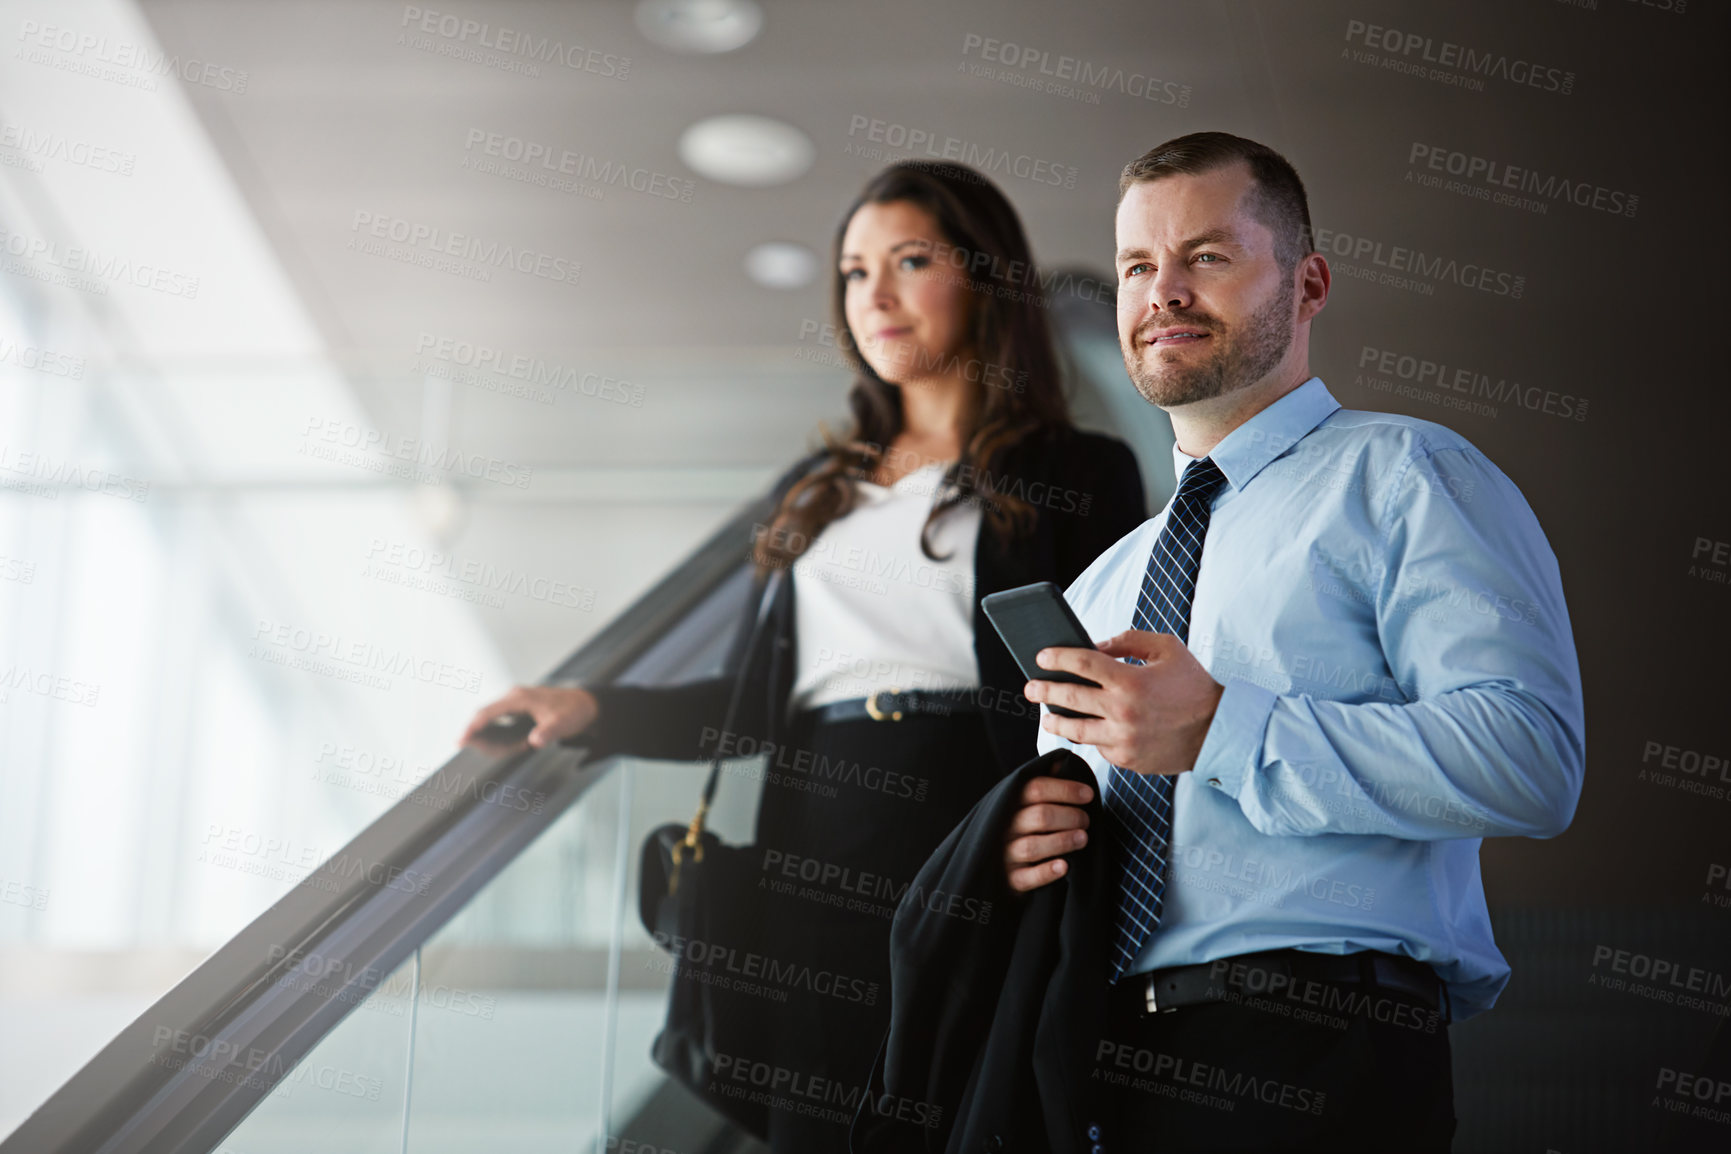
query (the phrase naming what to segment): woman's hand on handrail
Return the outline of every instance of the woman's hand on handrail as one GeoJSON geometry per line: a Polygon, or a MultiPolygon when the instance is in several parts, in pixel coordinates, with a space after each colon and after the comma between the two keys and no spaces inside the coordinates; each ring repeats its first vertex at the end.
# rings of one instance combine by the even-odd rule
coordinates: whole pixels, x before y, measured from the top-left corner
{"type": "Polygon", "coordinates": [[[518,686],[477,712],[458,741],[460,745],[487,740],[486,727],[514,715],[527,715],[536,723],[527,736],[529,746],[540,748],[581,732],[594,722],[599,713],[599,705],[593,694],[579,687],[542,687],[518,686]]]}

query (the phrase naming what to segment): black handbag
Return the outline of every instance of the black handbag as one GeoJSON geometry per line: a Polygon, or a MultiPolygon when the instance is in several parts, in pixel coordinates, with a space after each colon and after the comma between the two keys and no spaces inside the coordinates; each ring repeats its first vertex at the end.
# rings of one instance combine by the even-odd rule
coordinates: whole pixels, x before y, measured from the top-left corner
{"type": "MultiPolygon", "coordinates": [[[[666,824],[655,829],[644,843],[641,856],[640,919],[658,946],[674,956],[674,972],[665,1022],[651,1049],[656,1064],[739,1128],[762,1140],[768,1136],[768,1108],[750,1082],[715,1076],[717,1059],[753,1061],[768,1052],[772,1019],[760,998],[733,990],[727,974],[706,966],[706,960],[730,949],[743,953],[762,940],[762,904],[758,897],[755,846],[729,846],[703,827],[718,784],[723,757],[719,741],[700,801],[690,825],[666,824]]],[[[773,571],[761,599],[744,661],[731,693],[722,732],[731,732],[753,651],[783,571],[773,571]]]]}

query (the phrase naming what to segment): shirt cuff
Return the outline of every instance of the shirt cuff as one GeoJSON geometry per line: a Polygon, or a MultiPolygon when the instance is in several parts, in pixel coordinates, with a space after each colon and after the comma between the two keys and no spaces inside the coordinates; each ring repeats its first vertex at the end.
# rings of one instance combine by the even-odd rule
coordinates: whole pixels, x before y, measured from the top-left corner
{"type": "Polygon", "coordinates": [[[1257,763],[1265,731],[1277,698],[1270,690],[1243,680],[1233,679],[1227,682],[1193,770],[1198,782],[1234,798],[1239,798],[1247,776],[1257,763]]]}

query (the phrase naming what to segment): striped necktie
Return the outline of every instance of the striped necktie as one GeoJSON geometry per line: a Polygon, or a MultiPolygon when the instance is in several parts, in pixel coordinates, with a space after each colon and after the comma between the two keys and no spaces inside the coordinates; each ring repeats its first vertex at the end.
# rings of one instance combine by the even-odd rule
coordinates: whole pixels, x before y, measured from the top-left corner
{"type": "MultiPolygon", "coordinates": [[[[1170,840],[1174,779],[1171,775],[1140,774],[1111,765],[1105,809],[1112,821],[1122,878],[1110,960],[1112,981],[1116,981],[1134,961],[1160,921],[1167,849],[1170,840]]],[[[1137,604],[1133,625],[1138,630],[1170,634],[1187,643],[1191,607],[1202,548],[1210,517],[1212,497],[1226,479],[1218,467],[1206,456],[1188,465],[1169,509],[1167,520],[1152,551],[1137,604]]]]}

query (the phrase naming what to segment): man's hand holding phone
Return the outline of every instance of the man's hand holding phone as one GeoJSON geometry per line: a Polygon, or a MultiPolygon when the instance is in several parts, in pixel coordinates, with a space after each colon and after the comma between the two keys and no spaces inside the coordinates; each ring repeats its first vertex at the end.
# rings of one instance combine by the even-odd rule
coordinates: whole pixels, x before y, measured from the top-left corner
{"type": "MultiPolygon", "coordinates": [[[[1030,701],[1062,706],[1093,717],[1068,717],[1049,712],[1042,723],[1045,730],[1080,744],[1093,745],[1110,764],[1141,773],[1177,774],[1193,769],[1224,690],[1175,636],[1131,630],[1098,644],[1095,650],[1067,647],[1042,648],[1035,658],[1041,668],[1061,670],[1096,683],[1098,687],[1041,679],[1031,680],[1023,690],[1030,701]],[[1132,666],[1119,658],[1137,657],[1146,664],[1132,666]]],[[[1042,777],[1030,780],[1006,835],[1005,866],[1011,890],[1024,893],[1060,879],[1068,869],[1063,857],[1087,844],[1087,814],[1082,808],[1093,792],[1087,785],[1058,778],[1042,777]]]]}
{"type": "Polygon", "coordinates": [[[1066,717],[1048,712],[1041,725],[1045,730],[1076,743],[1094,746],[1108,763],[1137,773],[1178,774],[1193,768],[1224,690],[1175,636],[1131,629],[1099,644],[1095,650],[1065,647],[1042,649],[1035,658],[1042,668],[1063,671],[1096,683],[1098,688],[1071,682],[1031,680],[1023,690],[1029,701],[1062,706],[1093,718],[1066,717]],[[1143,665],[1126,664],[1119,658],[1139,658],[1143,665]]]}
{"type": "MultiPolygon", "coordinates": [[[[981,605],[1029,680],[1023,691],[1028,700],[1048,706],[1042,728],[1075,743],[1094,746],[1109,763],[1137,773],[1178,774],[1193,768],[1224,690],[1174,635],[1131,630],[1095,645],[1054,583],[1042,582],[988,595],[981,605]],[[1122,658],[1137,658],[1142,664],[1127,664],[1122,658]],[[1049,670],[1055,678],[1038,676],[1049,670]]],[[[1085,784],[1043,776],[1029,781],[1006,835],[1005,866],[1011,889],[1022,893],[1057,880],[1068,869],[1062,857],[1086,845],[1087,814],[1081,809],[1093,792],[1085,784]]]]}

